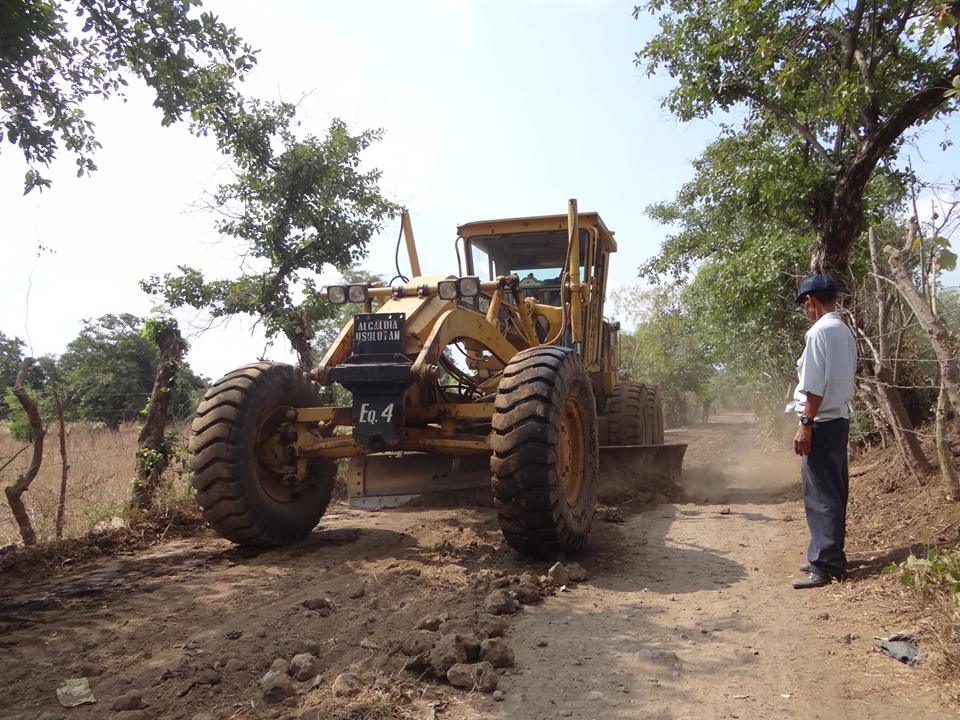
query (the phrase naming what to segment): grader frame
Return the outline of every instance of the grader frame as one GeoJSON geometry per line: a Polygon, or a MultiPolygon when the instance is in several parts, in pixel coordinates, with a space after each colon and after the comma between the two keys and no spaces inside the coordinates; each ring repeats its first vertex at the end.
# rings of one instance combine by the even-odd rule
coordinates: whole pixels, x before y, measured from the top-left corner
{"type": "Polygon", "coordinates": [[[572,199],[566,214],[469,223],[457,229],[467,261],[461,276],[422,276],[408,215],[402,225],[414,278],[394,287],[359,285],[326,287],[322,295],[332,302],[356,302],[361,311],[348,321],[309,379],[292,367],[261,363],[238,369],[213,386],[198,409],[190,445],[194,483],[204,515],[219,533],[239,543],[280,544],[309,533],[327,507],[336,471],[334,459],[350,458],[346,482],[351,503],[365,506],[394,505],[428,493],[490,487],[503,531],[510,545],[521,552],[577,551],[586,540],[596,499],[600,445],[626,448],[649,469],[675,479],[685,446],[664,446],[662,416],[655,388],[617,381],[619,365],[618,325],[602,319],[610,254],[617,250],[614,236],[596,213],[580,213],[572,199]],[[317,385],[341,384],[353,393],[351,407],[322,406],[317,385]],[[463,354],[459,361],[450,355],[454,347],[463,354]]]}

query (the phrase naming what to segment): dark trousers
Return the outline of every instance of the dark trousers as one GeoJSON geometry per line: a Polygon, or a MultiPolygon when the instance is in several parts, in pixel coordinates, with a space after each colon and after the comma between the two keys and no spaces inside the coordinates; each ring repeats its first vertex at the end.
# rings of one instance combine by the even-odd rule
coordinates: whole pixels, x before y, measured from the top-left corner
{"type": "Polygon", "coordinates": [[[814,424],[811,452],[802,459],[802,487],[807,521],[811,537],[808,553],[808,562],[821,574],[835,577],[842,576],[846,568],[846,557],[844,551],[847,506],[849,487],[847,446],[849,430],[849,419],[837,419],[814,424]]]}

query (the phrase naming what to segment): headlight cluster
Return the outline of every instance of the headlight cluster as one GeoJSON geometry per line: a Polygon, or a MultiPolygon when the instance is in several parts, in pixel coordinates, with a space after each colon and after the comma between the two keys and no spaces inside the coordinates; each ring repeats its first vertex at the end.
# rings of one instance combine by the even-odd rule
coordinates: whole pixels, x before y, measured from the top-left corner
{"type": "Polygon", "coordinates": [[[368,287],[364,285],[355,284],[347,286],[337,286],[335,285],[327,287],[327,296],[329,301],[334,304],[343,304],[347,302],[358,303],[363,303],[367,301],[369,297],[368,287]]]}
{"type": "Polygon", "coordinates": [[[461,297],[474,297],[480,294],[480,281],[478,277],[471,276],[450,280],[443,280],[438,282],[438,294],[441,299],[447,300],[451,300],[461,297]]]}
{"type": "MultiPolygon", "coordinates": [[[[474,276],[438,281],[437,291],[440,298],[446,300],[453,300],[459,297],[474,297],[480,294],[480,279],[474,276]]],[[[332,304],[358,303],[358,304],[367,302],[369,298],[369,290],[366,285],[355,284],[347,286],[335,285],[327,286],[326,290],[328,299],[332,304]]]]}

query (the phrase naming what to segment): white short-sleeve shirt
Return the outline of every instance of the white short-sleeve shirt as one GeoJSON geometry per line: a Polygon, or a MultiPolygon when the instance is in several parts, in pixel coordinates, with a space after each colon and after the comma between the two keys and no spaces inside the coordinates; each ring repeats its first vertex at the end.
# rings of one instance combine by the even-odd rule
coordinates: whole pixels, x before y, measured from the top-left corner
{"type": "Polygon", "coordinates": [[[829,312],[822,316],[806,333],[806,344],[803,353],[797,362],[798,382],[792,402],[787,405],[785,411],[802,415],[808,392],[820,396],[823,400],[816,416],[815,421],[824,421],[848,417],[855,390],[855,374],[857,363],[857,352],[854,336],[837,312],[829,312]]]}

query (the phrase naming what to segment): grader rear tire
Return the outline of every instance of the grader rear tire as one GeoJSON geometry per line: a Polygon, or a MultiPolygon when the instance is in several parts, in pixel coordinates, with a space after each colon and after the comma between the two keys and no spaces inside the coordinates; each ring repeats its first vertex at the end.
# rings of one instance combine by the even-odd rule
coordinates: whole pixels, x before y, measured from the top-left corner
{"type": "Polygon", "coordinates": [[[505,368],[496,399],[493,424],[491,469],[493,497],[501,529],[509,545],[521,554],[544,555],[556,552],[572,553],[581,549],[587,540],[596,502],[598,475],[598,439],[595,401],[589,378],[577,355],[567,347],[541,346],[519,352],[505,368]]]}
{"type": "Polygon", "coordinates": [[[656,387],[637,383],[621,383],[616,386],[607,403],[606,409],[609,419],[608,444],[617,446],[626,445],[662,445],[664,441],[664,432],[661,401],[656,387]]]}
{"type": "Polygon", "coordinates": [[[191,428],[189,465],[198,503],[206,520],[220,536],[242,545],[267,546],[286,544],[304,537],[314,528],[329,504],[336,475],[335,461],[315,458],[309,462],[305,479],[299,481],[284,468],[258,452],[285,419],[287,410],[293,407],[322,405],[318,387],[299,370],[288,365],[261,362],[242,367],[219,380],[208,390],[198,408],[191,428]]]}

